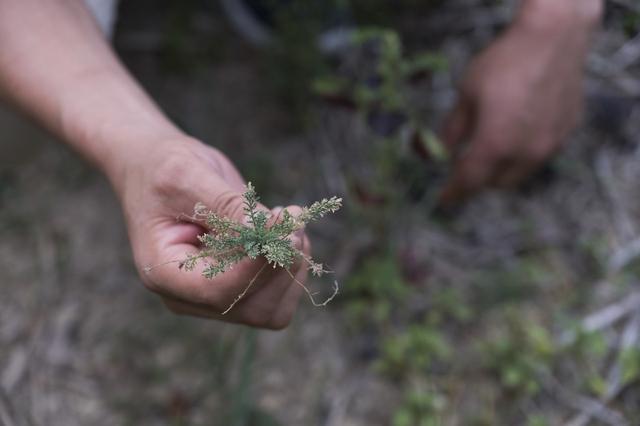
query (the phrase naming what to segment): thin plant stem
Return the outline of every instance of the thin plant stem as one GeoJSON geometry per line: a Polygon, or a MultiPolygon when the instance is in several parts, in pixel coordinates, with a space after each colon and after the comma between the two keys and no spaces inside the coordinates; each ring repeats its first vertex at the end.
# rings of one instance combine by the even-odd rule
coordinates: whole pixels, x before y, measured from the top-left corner
{"type": "Polygon", "coordinates": [[[259,276],[268,264],[266,261],[263,265],[254,276],[251,280],[247,286],[234,300],[227,309],[223,312],[222,311],[222,315],[226,315],[246,294],[255,282],[259,276]]]}
{"type": "Polygon", "coordinates": [[[325,300],[321,303],[316,302],[314,295],[308,288],[293,275],[289,269],[285,268],[285,270],[293,280],[297,284],[304,289],[313,305],[317,307],[323,307],[327,305],[336,297],[339,291],[339,286],[337,282],[338,281],[334,281],[334,290],[332,294],[325,300]]]}

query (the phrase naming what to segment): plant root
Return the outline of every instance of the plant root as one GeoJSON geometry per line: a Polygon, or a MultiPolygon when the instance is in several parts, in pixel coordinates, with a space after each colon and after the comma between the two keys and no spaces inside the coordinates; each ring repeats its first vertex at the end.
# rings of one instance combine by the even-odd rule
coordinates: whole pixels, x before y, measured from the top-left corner
{"type": "Polygon", "coordinates": [[[339,292],[339,286],[338,282],[334,280],[333,293],[326,299],[320,303],[316,302],[314,296],[318,293],[313,293],[301,282],[293,275],[289,269],[285,269],[294,282],[304,289],[308,296],[312,304],[316,307],[325,307],[336,297],[339,292]]]}
{"type": "Polygon", "coordinates": [[[259,276],[268,264],[266,261],[263,265],[254,276],[251,280],[247,286],[234,300],[227,308],[223,313],[222,311],[222,315],[226,315],[246,294],[255,282],[259,276]]]}

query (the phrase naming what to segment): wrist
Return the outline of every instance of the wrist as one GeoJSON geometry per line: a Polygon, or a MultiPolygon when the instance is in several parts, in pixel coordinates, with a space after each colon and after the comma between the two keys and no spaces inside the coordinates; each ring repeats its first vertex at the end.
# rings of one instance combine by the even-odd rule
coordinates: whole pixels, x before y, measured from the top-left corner
{"type": "Polygon", "coordinates": [[[156,129],[138,128],[120,129],[118,133],[122,132],[120,136],[110,136],[111,152],[105,156],[98,166],[108,179],[117,194],[123,195],[127,187],[133,182],[152,174],[172,158],[176,158],[182,153],[190,150],[190,146],[199,143],[194,139],[179,131],[173,131],[169,129],[163,132],[156,129]]]}
{"type": "Polygon", "coordinates": [[[548,31],[554,31],[571,29],[575,29],[581,31],[585,31],[589,33],[599,26],[603,17],[604,9],[604,0],[524,0],[516,22],[523,25],[548,31]]]}
{"type": "Polygon", "coordinates": [[[55,131],[107,176],[114,186],[119,186],[120,182],[130,169],[143,166],[150,155],[168,142],[187,139],[186,135],[165,117],[149,97],[135,84],[118,73],[93,73],[88,77],[75,82],[75,89],[59,101],[59,120],[53,127],[55,131]]]}
{"type": "Polygon", "coordinates": [[[127,174],[129,170],[144,166],[155,154],[163,151],[171,144],[175,144],[179,141],[188,138],[185,134],[170,123],[145,117],[123,121],[105,122],[97,129],[92,142],[83,145],[90,146],[90,158],[114,185],[123,176],[127,174]]]}

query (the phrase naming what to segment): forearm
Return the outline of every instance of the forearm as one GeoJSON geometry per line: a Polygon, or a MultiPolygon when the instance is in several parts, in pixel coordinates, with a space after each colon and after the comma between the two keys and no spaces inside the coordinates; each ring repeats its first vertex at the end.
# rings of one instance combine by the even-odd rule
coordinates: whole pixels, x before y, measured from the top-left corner
{"type": "Polygon", "coordinates": [[[120,173],[119,167],[125,157],[135,157],[152,148],[154,141],[167,140],[181,136],[180,131],[170,123],[119,62],[104,39],[92,17],[81,0],[0,0],[0,92],[89,159],[112,178],[120,173]]]}

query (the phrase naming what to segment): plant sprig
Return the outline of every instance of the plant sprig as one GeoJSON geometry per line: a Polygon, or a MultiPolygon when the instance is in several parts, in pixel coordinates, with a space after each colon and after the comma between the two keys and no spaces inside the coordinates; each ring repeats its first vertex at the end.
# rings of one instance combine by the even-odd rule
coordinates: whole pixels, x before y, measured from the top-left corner
{"type": "MultiPolygon", "coordinates": [[[[236,264],[246,258],[254,260],[262,256],[268,265],[285,269],[296,283],[302,286],[315,306],[324,306],[335,297],[338,291],[338,284],[334,281],[334,293],[322,303],[315,302],[313,293],[292,274],[290,270],[294,262],[301,259],[313,275],[320,276],[328,272],[321,263],[315,262],[312,258],[296,248],[291,238],[292,234],[303,228],[309,223],[320,219],[326,215],[338,211],[342,204],[342,198],[334,197],[316,202],[308,207],[303,207],[301,213],[295,216],[285,209],[273,225],[268,226],[272,213],[258,208],[259,198],[253,185],[249,182],[243,195],[246,224],[240,223],[211,211],[204,205],[199,203],[195,206],[193,220],[200,222],[204,221],[210,231],[197,237],[203,246],[201,250],[186,257],[180,264],[180,268],[190,271],[194,269],[198,263],[205,262],[205,267],[202,273],[205,278],[212,279],[232,268],[236,264]]],[[[261,268],[248,284],[244,291],[240,293],[223,314],[229,312],[238,301],[242,299],[264,268],[261,268]]]]}

